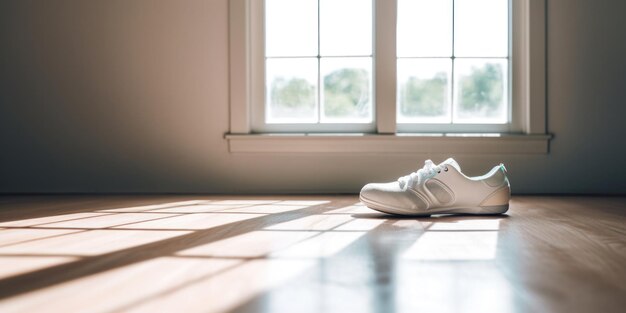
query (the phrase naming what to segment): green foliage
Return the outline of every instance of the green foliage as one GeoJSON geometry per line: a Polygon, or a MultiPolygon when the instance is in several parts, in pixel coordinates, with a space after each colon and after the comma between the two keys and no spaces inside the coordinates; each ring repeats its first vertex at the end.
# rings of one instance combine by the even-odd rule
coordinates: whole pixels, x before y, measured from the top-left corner
{"type": "Polygon", "coordinates": [[[461,99],[460,103],[460,107],[462,111],[477,113],[484,116],[495,115],[499,109],[503,99],[503,76],[502,69],[499,65],[487,63],[483,68],[472,67],[470,75],[460,78],[459,98],[461,99]]]}
{"type": "Polygon", "coordinates": [[[285,115],[289,117],[296,111],[300,112],[305,111],[309,111],[315,107],[316,103],[315,85],[309,83],[307,80],[299,78],[292,78],[288,80],[282,77],[278,77],[273,80],[271,84],[270,95],[270,101],[273,110],[277,112],[288,111],[278,115],[285,115]]]}
{"type": "Polygon", "coordinates": [[[362,117],[369,115],[370,105],[370,85],[368,72],[363,69],[345,68],[333,72],[324,77],[324,103],[325,115],[331,117],[362,117]]]}
{"type": "Polygon", "coordinates": [[[447,76],[445,72],[440,72],[430,79],[420,79],[416,77],[410,77],[406,83],[400,86],[400,107],[401,113],[405,116],[422,116],[427,117],[443,115],[447,107],[446,100],[446,96],[448,81],[447,76]]]}
{"type": "MultiPolygon", "coordinates": [[[[324,87],[325,115],[329,117],[363,117],[369,114],[371,100],[370,95],[370,75],[365,69],[344,68],[333,72],[323,78],[324,87]]],[[[473,67],[469,75],[460,77],[458,92],[460,101],[459,106],[462,112],[487,116],[497,114],[503,99],[503,77],[502,68],[497,64],[486,63],[484,67],[473,67]]],[[[405,84],[400,86],[400,109],[402,114],[406,116],[420,116],[427,117],[444,115],[448,105],[446,96],[449,84],[446,72],[441,72],[428,79],[422,79],[415,77],[410,77],[405,84]]],[[[316,86],[301,78],[286,79],[281,76],[272,81],[270,95],[272,109],[280,115],[291,117],[311,114],[316,105],[316,86]]]]}
{"type": "MultiPolygon", "coordinates": [[[[370,79],[368,71],[363,69],[345,68],[333,72],[324,77],[324,83],[325,115],[329,117],[363,117],[369,114],[371,100],[370,95],[370,79]]],[[[302,116],[311,113],[316,104],[315,86],[303,79],[278,77],[271,82],[270,99],[273,111],[279,116],[289,117],[302,116]]]]}
{"type": "MultiPolygon", "coordinates": [[[[481,67],[472,67],[469,75],[459,77],[459,87],[457,91],[459,96],[461,113],[484,116],[488,116],[497,114],[503,99],[503,75],[501,65],[488,63],[481,67]]],[[[428,117],[444,115],[448,105],[446,101],[447,88],[448,84],[447,77],[443,71],[428,79],[420,79],[416,77],[410,77],[405,84],[400,86],[399,100],[401,113],[405,116],[415,116],[428,117]]]]}

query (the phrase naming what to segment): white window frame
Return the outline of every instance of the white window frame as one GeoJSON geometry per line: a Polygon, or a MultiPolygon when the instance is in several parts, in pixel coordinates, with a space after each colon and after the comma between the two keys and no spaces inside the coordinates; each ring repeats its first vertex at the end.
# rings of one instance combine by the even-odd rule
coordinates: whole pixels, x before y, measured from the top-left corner
{"type": "Polygon", "coordinates": [[[420,133],[407,133],[407,127],[400,127],[403,133],[399,133],[396,121],[396,31],[395,27],[397,0],[374,0],[374,124],[315,124],[311,129],[302,124],[293,125],[279,124],[274,127],[259,128],[258,120],[265,117],[253,108],[264,105],[264,73],[263,0],[229,0],[230,97],[230,131],[227,136],[230,152],[406,152],[406,148],[400,147],[410,141],[418,152],[443,152],[472,153],[547,153],[550,135],[546,134],[545,19],[545,0],[511,0],[510,61],[511,80],[510,86],[511,120],[506,129],[494,129],[487,135],[474,133],[478,131],[485,132],[484,125],[442,124],[410,128],[420,133]],[[385,149],[380,149],[382,139],[385,143],[385,149]],[[300,133],[278,133],[296,131],[300,133]],[[383,20],[387,23],[376,23],[383,20]]]}

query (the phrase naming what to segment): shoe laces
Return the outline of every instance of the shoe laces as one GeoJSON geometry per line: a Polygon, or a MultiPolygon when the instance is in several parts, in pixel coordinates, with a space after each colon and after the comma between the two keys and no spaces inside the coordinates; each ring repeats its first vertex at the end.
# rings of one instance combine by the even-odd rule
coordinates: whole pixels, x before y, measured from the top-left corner
{"type": "Polygon", "coordinates": [[[402,189],[405,186],[409,185],[416,180],[419,183],[425,181],[425,179],[433,177],[438,173],[442,171],[448,171],[448,167],[444,164],[436,165],[429,159],[425,161],[424,167],[408,175],[398,178],[398,180],[401,184],[402,189]]]}

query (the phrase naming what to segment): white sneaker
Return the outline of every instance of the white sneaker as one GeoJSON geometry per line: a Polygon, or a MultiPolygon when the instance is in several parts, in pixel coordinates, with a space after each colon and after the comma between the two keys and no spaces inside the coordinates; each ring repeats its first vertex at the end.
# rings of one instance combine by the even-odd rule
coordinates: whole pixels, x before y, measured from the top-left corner
{"type": "Polygon", "coordinates": [[[463,174],[457,162],[450,158],[437,166],[430,160],[425,161],[424,167],[415,172],[400,178],[396,182],[384,183],[371,183],[364,186],[360,193],[360,200],[369,208],[386,213],[405,215],[459,214],[500,214],[508,211],[510,195],[510,185],[506,173],[506,169],[503,164],[496,166],[485,175],[477,177],[468,177],[463,174]]]}

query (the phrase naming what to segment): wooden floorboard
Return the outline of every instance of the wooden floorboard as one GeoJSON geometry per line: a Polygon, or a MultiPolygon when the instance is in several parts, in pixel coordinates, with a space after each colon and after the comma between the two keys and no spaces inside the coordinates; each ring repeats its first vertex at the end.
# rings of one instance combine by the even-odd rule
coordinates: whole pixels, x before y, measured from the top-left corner
{"type": "Polygon", "coordinates": [[[623,312],[626,305],[626,199],[615,197],[514,197],[508,214],[493,216],[434,216],[430,218],[406,218],[381,214],[363,207],[356,196],[165,196],[0,196],[0,312],[385,312],[623,312]]]}

